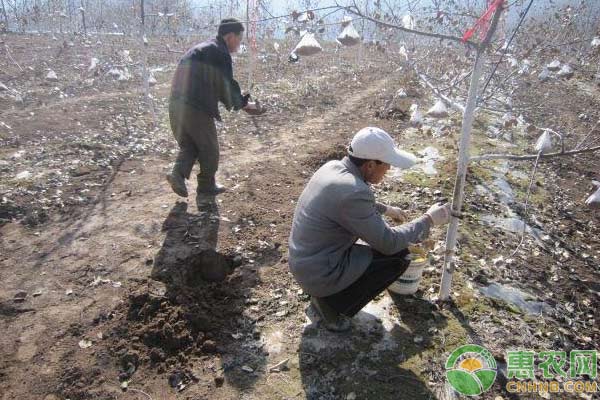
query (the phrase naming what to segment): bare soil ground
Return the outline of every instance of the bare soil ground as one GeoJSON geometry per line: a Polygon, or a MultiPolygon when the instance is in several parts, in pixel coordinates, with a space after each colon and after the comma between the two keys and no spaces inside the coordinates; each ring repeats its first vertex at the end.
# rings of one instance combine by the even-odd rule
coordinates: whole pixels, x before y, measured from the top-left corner
{"type": "MultiPolygon", "coordinates": [[[[521,209],[530,165],[494,162],[471,166],[465,218],[461,223],[459,266],[455,276],[453,303],[435,304],[442,260],[438,245],[418,294],[407,298],[384,294],[357,316],[353,332],[336,336],[308,322],[305,312],[309,300],[290,276],[287,265],[287,240],[295,203],[307,179],[325,161],[343,156],[343,147],[358,129],[372,124],[388,130],[405,148],[417,152],[428,146],[437,147],[444,158],[436,163],[437,176],[419,170],[392,177],[375,189],[380,200],[407,208],[415,218],[435,201],[452,196],[460,116],[432,122],[437,132],[410,128],[404,112],[381,112],[399,87],[407,88],[410,98],[397,106],[406,112],[411,102],[430,106],[434,101],[413,75],[383,54],[365,49],[359,64],[355,50],[330,51],[291,65],[272,51],[264,52],[255,67],[253,92],[271,111],[260,119],[227,112],[219,128],[221,148],[220,180],[230,188],[214,205],[196,206],[193,195],[186,202],[172,194],[163,178],[177,149],[168,127],[166,108],[170,79],[178,54],[165,51],[164,43],[154,43],[150,64],[159,83],[152,90],[158,120],[154,124],[141,95],[138,66],[130,64],[134,79],[120,83],[107,74],[113,65],[127,63],[118,52],[130,48],[132,59],[138,59],[135,42],[116,37],[62,43],[42,36],[3,36],[20,68],[4,56],[0,61],[0,81],[10,89],[0,93],[0,219],[0,328],[0,399],[115,399],[342,398],[423,399],[452,397],[445,386],[444,361],[457,345],[474,342],[487,346],[502,365],[506,349],[593,349],[600,341],[598,325],[600,234],[600,219],[582,206],[592,178],[600,175],[597,155],[547,161],[540,167],[528,216],[521,209]],[[493,282],[517,287],[544,304],[543,311],[533,316],[509,302],[483,296],[479,289],[493,282]],[[519,216],[542,233],[540,241],[528,234],[520,252],[509,258],[519,241],[517,234],[486,223],[488,216],[519,216]],[[47,67],[57,72],[58,82],[46,82],[47,67]],[[101,60],[97,72],[88,71],[91,56],[101,60]],[[513,201],[507,201],[503,183],[510,184],[513,201]]],[[[567,141],[575,143],[592,125],[578,117],[582,110],[597,110],[600,102],[598,89],[587,76],[542,85],[533,78],[527,87],[519,88],[523,102],[544,93],[528,117],[540,127],[559,122],[570,129],[567,141]]],[[[478,152],[517,151],[535,138],[514,128],[512,141],[484,136],[490,115],[478,121],[474,146],[478,152]]],[[[239,55],[234,68],[243,88],[247,81],[247,56],[239,55]]],[[[489,396],[521,397],[504,391],[505,370],[489,396]]],[[[437,229],[432,236],[441,244],[445,233],[437,229]]],[[[192,43],[172,43],[171,48],[184,49],[192,43]]]]}

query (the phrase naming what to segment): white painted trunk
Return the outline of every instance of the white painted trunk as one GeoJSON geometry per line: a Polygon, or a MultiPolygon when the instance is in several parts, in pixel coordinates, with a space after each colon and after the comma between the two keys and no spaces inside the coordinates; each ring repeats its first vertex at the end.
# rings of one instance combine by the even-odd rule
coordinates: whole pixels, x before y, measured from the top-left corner
{"type": "Polygon", "coordinates": [[[439,294],[439,300],[447,300],[450,296],[452,278],[455,267],[454,259],[459,220],[455,215],[460,215],[462,208],[464,197],[464,189],[469,161],[469,155],[470,139],[477,101],[480,79],[483,71],[485,51],[495,32],[502,10],[498,9],[495,14],[486,37],[477,50],[474,68],[472,73],[468,95],[467,102],[463,116],[459,146],[458,165],[452,204],[453,215],[451,218],[446,237],[445,255],[439,294]]]}
{"type": "MultiPolygon", "coordinates": [[[[483,68],[483,51],[479,50],[476,57],[475,64],[470,84],[466,107],[464,112],[459,146],[458,165],[457,174],[452,205],[452,210],[458,214],[462,208],[464,196],[464,188],[469,159],[469,151],[471,131],[474,118],[480,80],[483,68]]],[[[446,238],[446,251],[439,295],[439,300],[445,300],[449,297],[453,272],[455,267],[454,260],[454,251],[456,244],[459,219],[452,215],[446,238]]]]}
{"type": "Polygon", "coordinates": [[[145,4],[144,0],[141,0],[140,7],[141,5],[141,15],[140,36],[140,40],[142,55],[142,75],[144,95],[146,103],[150,110],[153,122],[156,126],[156,115],[151,97],[150,96],[150,89],[149,78],[150,76],[147,63],[148,55],[147,56],[148,50],[147,51],[148,46],[145,35],[145,4]]]}

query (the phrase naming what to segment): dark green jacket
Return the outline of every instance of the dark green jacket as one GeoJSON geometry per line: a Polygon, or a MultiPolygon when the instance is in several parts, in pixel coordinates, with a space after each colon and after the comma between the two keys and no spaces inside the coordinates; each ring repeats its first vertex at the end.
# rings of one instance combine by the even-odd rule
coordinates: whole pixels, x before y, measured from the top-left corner
{"type": "Polygon", "coordinates": [[[179,62],[173,79],[171,93],[171,100],[182,100],[186,103],[205,112],[211,117],[221,120],[218,108],[218,101],[222,102],[228,110],[238,110],[244,107],[248,101],[242,96],[238,82],[233,79],[232,59],[225,43],[222,38],[218,38],[201,43],[187,51],[179,62]]]}

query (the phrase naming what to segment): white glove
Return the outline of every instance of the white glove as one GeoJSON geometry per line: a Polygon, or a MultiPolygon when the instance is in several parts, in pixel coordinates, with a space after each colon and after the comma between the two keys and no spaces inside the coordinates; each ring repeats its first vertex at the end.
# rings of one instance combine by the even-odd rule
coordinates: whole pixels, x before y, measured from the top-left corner
{"type": "Polygon", "coordinates": [[[443,204],[438,203],[430,207],[426,214],[430,217],[432,221],[434,226],[443,225],[448,223],[450,219],[450,207],[449,203],[443,204]]]}
{"type": "Polygon", "coordinates": [[[408,219],[408,215],[401,208],[397,207],[390,206],[386,206],[386,209],[384,215],[389,217],[393,219],[395,222],[399,223],[403,223],[407,221],[408,219]]]}

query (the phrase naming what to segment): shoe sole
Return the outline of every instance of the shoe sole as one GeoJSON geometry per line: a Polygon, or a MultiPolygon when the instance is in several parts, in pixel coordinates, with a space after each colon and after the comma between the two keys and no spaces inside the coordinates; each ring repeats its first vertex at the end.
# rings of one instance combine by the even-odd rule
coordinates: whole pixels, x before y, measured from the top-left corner
{"type": "Polygon", "coordinates": [[[167,174],[166,179],[174,193],[182,197],[188,197],[187,189],[186,191],[184,191],[180,188],[178,186],[173,180],[171,176],[167,174]]]}

